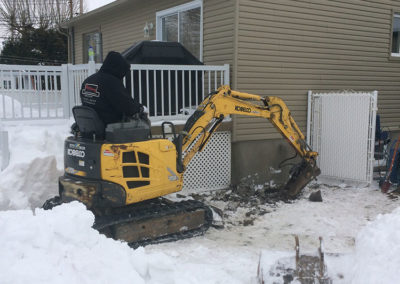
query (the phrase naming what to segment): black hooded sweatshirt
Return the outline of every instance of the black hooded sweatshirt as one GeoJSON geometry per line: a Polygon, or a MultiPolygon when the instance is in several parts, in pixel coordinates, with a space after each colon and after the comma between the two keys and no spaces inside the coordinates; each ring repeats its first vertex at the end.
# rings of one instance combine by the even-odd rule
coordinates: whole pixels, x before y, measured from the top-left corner
{"type": "Polygon", "coordinates": [[[83,82],[80,94],[82,105],[90,107],[94,109],[105,124],[119,122],[123,119],[124,115],[128,117],[132,116],[140,111],[140,104],[129,95],[129,93],[124,86],[122,79],[129,72],[130,67],[127,61],[118,52],[110,51],[104,61],[102,66],[98,72],[90,76],[83,82]]]}

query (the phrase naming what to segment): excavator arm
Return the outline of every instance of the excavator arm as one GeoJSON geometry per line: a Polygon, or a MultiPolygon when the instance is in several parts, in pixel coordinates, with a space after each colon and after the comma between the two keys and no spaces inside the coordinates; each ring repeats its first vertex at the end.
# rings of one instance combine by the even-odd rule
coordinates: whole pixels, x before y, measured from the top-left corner
{"type": "Polygon", "coordinates": [[[186,123],[182,132],[179,136],[177,142],[181,150],[178,154],[178,170],[183,171],[195,154],[203,149],[212,134],[218,127],[226,116],[234,114],[265,118],[269,120],[274,126],[286,139],[302,159],[301,163],[292,168],[289,181],[285,185],[284,190],[289,198],[293,198],[313,179],[320,174],[320,170],[316,165],[317,152],[312,151],[305,141],[305,137],[292,117],[287,105],[280,98],[271,96],[263,97],[256,95],[231,90],[229,86],[222,86],[217,91],[210,94],[206,97],[186,123]]]}

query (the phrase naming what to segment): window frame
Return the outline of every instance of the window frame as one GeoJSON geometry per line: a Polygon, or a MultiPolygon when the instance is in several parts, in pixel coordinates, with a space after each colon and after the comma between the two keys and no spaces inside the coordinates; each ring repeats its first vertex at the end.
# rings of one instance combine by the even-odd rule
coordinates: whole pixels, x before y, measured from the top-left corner
{"type": "Polygon", "coordinates": [[[82,56],[83,64],[85,64],[89,62],[89,58],[88,51],[85,47],[86,39],[85,39],[87,35],[96,34],[97,32],[100,36],[101,45],[99,53],[100,53],[100,62],[95,62],[98,63],[102,63],[103,61],[103,41],[102,32],[99,30],[95,30],[93,31],[87,32],[82,34],[82,56]]]}
{"type": "Polygon", "coordinates": [[[398,10],[392,10],[391,17],[391,27],[390,32],[389,49],[389,59],[394,60],[400,60],[400,50],[399,53],[393,53],[392,50],[393,38],[394,22],[394,18],[399,18],[400,20],[400,11],[398,10]]]}
{"type": "MultiPolygon", "coordinates": [[[[156,40],[161,41],[162,41],[162,19],[167,16],[170,16],[174,14],[178,14],[178,30],[179,28],[179,13],[182,12],[193,9],[198,8],[200,8],[200,56],[199,60],[203,62],[203,1],[201,0],[196,0],[191,2],[173,7],[168,9],[156,12],[156,40]]],[[[178,41],[180,40],[179,29],[178,31],[178,41]]]]}

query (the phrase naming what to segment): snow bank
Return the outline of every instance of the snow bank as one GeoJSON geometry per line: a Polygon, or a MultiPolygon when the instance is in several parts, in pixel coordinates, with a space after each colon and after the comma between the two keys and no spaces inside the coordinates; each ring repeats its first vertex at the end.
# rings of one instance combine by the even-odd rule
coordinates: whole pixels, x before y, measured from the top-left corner
{"type": "Polygon", "coordinates": [[[239,284],[250,283],[251,278],[248,271],[255,276],[257,265],[246,253],[246,248],[223,248],[219,246],[215,248],[205,247],[198,243],[199,238],[192,239],[192,245],[186,246],[191,240],[168,244],[133,250],[125,243],[107,238],[91,228],[94,220],[93,214],[85,209],[84,205],[77,202],[73,202],[56,207],[51,210],[35,209],[34,213],[30,210],[20,210],[0,212],[0,227],[2,231],[0,235],[0,242],[2,246],[0,257],[0,272],[2,284],[27,283],[54,283],[58,284],[67,283],[133,283],[138,284],[142,283],[151,284],[172,283],[176,284],[225,283],[239,284]],[[175,248],[170,251],[165,248],[172,244],[175,248]],[[179,253],[176,248],[181,249],[179,253]]]}
{"type": "Polygon", "coordinates": [[[69,121],[55,121],[50,124],[37,126],[16,125],[18,126],[2,126],[9,132],[10,163],[8,167],[0,173],[0,210],[21,209],[40,207],[46,199],[50,198],[58,193],[58,178],[63,172],[63,149],[64,139],[68,134],[70,123],[69,121]]]}
{"type": "Polygon", "coordinates": [[[356,241],[356,252],[354,256],[353,267],[351,274],[352,283],[374,284],[375,283],[398,283],[399,279],[400,251],[400,208],[398,208],[390,214],[380,215],[372,222],[361,230],[358,235],[356,241]]]}
{"type": "MultiPolygon", "coordinates": [[[[356,240],[356,245],[354,253],[337,255],[329,253],[325,255],[325,261],[327,265],[327,275],[335,283],[367,284],[386,283],[399,283],[400,245],[399,246],[400,234],[400,208],[397,208],[391,213],[383,215],[378,215],[376,219],[360,230],[356,240]]],[[[261,274],[265,283],[281,283],[285,270],[295,269],[294,257],[296,252],[276,252],[269,250],[262,252],[260,263],[261,274]]]]}
{"type": "Polygon", "coordinates": [[[57,194],[58,181],[58,177],[62,175],[62,171],[57,170],[56,159],[54,156],[49,156],[44,158],[37,158],[30,162],[18,164],[7,168],[5,172],[0,174],[1,181],[0,188],[0,210],[34,208],[42,206],[45,200],[57,194]]]}
{"type": "MultiPolygon", "coordinates": [[[[144,279],[162,279],[160,273],[169,270],[173,272],[169,259],[165,254],[159,253],[147,254],[143,248],[135,250],[131,249],[124,243],[107,238],[91,228],[94,221],[94,215],[85,209],[84,205],[74,202],[57,207],[50,211],[36,209],[34,213],[30,210],[24,210],[0,212],[0,226],[2,230],[0,241],[2,245],[2,252],[0,256],[0,267],[1,283],[139,283],[147,283],[144,279]]],[[[174,276],[165,274],[163,280],[174,276]]]]}

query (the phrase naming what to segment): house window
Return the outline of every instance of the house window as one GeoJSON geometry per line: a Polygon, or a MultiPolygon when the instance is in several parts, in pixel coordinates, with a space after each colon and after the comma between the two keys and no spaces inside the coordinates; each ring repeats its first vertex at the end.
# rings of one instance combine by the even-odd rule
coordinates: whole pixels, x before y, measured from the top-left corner
{"type": "Polygon", "coordinates": [[[393,21],[392,41],[392,43],[391,52],[392,56],[400,56],[400,14],[394,14],[393,21]]]}
{"type": "Polygon", "coordinates": [[[189,3],[171,8],[163,11],[157,12],[156,16],[157,20],[157,34],[156,36],[157,40],[179,42],[195,56],[202,61],[202,1],[197,0],[189,3]]]}
{"type": "Polygon", "coordinates": [[[93,33],[88,33],[83,35],[83,57],[84,63],[88,62],[90,58],[88,56],[92,55],[95,62],[97,63],[101,63],[103,58],[102,57],[102,40],[101,33],[99,32],[91,32],[93,33]]]}

